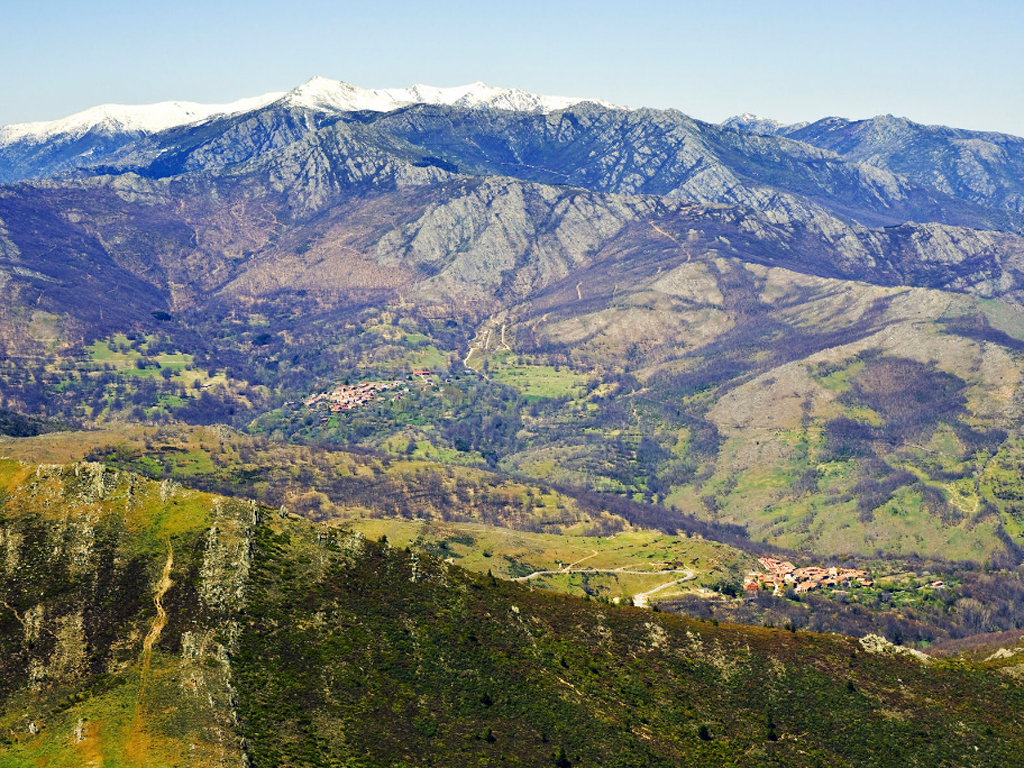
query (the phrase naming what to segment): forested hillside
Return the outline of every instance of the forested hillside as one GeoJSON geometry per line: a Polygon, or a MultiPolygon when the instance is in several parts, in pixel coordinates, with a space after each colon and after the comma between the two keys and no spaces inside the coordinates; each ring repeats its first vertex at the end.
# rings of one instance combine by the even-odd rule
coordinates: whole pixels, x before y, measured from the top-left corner
{"type": "Polygon", "coordinates": [[[440,560],[290,517],[257,505],[223,499],[87,464],[35,467],[6,461],[2,471],[3,598],[2,765],[80,765],[94,760],[151,765],[304,765],[481,764],[498,759],[536,766],[589,764],[702,765],[714,763],[887,766],[912,760],[918,765],[1018,765],[1020,692],[1014,655],[986,664],[932,661],[895,649],[881,641],[704,623],[640,609],[560,597],[461,570],[440,560]]]}

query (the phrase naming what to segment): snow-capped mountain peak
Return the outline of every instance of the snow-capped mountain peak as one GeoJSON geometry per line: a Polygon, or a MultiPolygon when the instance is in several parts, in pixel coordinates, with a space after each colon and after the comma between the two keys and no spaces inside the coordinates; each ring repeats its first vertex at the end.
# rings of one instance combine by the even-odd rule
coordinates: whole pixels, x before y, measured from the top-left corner
{"type": "MultiPolygon", "coordinates": [[[[58,138],[63,141],[73,141],[88,134],[108,135],[123,134],[145,135],[184,125],[203,122],[217,115],[239,114],[279,102],[289,106],[329,112],[369,110],[384,112],[419,103],[449,105],[474,109],[498,109],[546,114],[588,100],[580,98],[540,95],[513,88],[492,87],[480,82],[460,86],[444,87],[416,84],[408,88],[366,89],[344,82],[317,76],[287,93],[270,93],[225,104],[205,104],[183,101],[171,101],[145,105],[103,104],[58,120],[15,124],[0,127],[0,148],[14,143],[35,144],[58,138]]],[[[605,101],[590,100],[607,107],[622,108],[605,101]]]]}
{"type": "MultiPolygon", "coordinates": [[[[540,113],[545,113],[565,108],[588,100],[581,98],[537,95],[519,89],[494,87],[481,82],[451,87],[440,87],[416,84],[408,88],[366,89],[344,82],[317,76],[283,96],[282,101],[290,106],[329,111],[387,111],[414,104],[440,104],[475,109],[500,109],[540,113]]],[[[592,100],[606,107],[617,107],[609,102],[592,100]]]]}
{"type": "Polygon", "coordinates": [[[724,127],[733,128],[742,132],[759,135],[774,135],[787,126],[783,123],[774,119],[764,118],[748,112],[728,118],[720,124],[724,127]]]}
{"type": "Polygon", "coordinates": [[[333,80],[317,76],[282,96],[281,102],[289,106],[322,111],[389,111],[403,105],[385,91],[364,89],[346,82],[333,80]]]}
{"type": "Polygon", "coordinates": [[[23,123],[0,127],[0,146],[21,140],[44,142],[53,137],[77,138],[91,132],[112,134],[119,133],[148,134],[187,124],[205,121],[214,115],[239,113],[259,108],[280,98],[282,93],[271,93],[226,104],[202,104],[193,102],[173,101],[144,105],[105,104],[53,121],[23,123]]]}
{"type": "MultiPolygon", "coordinates": [[[[386,112],[415,104],[449,105],[471,109],[497,109],[538,114],[566,108],[586,100],[578,98],[539,95],[512,88],[491,87],[481,82],[443,88],[418,83],[408,88],[366,89],[344,82],[321,77],[315,77],[287,93],[270,93],[225,104],[205,104],[182,101],[171,101],[145,105],[104,104],[57,120],[0,126],[0,163],[7,163],[8,169],[0,168],[0,181],[10,178],[30,178],[41,173],[50,174],[89,164],[113,151],[120,143],[146,137],[172,128],[203,123],[217,116],[236,115],[273,105],[330,113],[361,111],[386,112]]],[[[604,101],[596,101],[605,107],[622,108],[604,101]]]]}

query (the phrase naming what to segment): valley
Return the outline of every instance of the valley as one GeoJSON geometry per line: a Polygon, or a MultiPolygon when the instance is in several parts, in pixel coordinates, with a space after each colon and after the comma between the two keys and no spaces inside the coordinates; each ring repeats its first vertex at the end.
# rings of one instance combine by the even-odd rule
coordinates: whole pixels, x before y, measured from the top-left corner
{"type": "Polygon", "coordinates": [[[784,126],[754,121],[700,122],[679,113],[486,89],[369,92],[321,78],[277,97],[153,129],[102,128],[46,146],[17,131],[0,132],[0,618],[0,766],[122,759],[141,765],[259,765],[596,764],[693,765],[1014,765],[1020,723],[988,713],[1019,711],[1018,630],[1024,632],[1024,235],[1021,139],[881,118],[784,126]],[[934,647],[987,649],[958,659],[920,656],[934,647]]]}

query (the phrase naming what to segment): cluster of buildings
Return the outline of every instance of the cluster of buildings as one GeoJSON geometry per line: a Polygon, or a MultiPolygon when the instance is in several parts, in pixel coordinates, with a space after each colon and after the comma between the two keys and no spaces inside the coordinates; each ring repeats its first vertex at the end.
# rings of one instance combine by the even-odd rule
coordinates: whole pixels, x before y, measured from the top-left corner
{"type": "Polygon", "coordinates": [[[785,590],[791,588],[798,594],[820,588],[847,586],[853,584],[872,587],[873,583],[867,572],[859,569],[810,567],[796,568],[791,562],[778,560],[768,557],[762,557],[759,561],[765,572],[753,572],[747,575],[744,585],[745,591],[749,593],[762,589],[771,589],[776,594],[780,594],[785,590]]]}
{"type": "Polygon", "coordinates": [[[333,413],[352,410],[370,402],[383,392],[397,388],[402,383],[398,381],[368,381],[352,385],[341,385],[329,392],[314,395],[305,400],[305,405],[311,408],[322,402],[327,404],[329,410],[333,413]]]}

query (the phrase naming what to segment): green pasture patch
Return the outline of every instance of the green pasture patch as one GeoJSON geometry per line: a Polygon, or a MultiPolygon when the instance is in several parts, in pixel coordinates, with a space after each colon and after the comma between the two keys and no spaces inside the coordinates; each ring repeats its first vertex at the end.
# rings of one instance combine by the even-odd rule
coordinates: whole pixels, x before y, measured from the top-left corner
{"type": "Polygon", "coordinates": [[[415,368],[429,368],[433,374],[442,369],[448,369],[448,355],[438,349],[433,345],[424,348],[411,351],[407,356],[408,361],[411,366],[415,368]]]}
{"type": "Polygon", "coordinates": [[[150,456],[140,456],[133,461],[133,466],[137,467],[145,475],[158,477],[163,470],[163,464],[150,456]]]}
{"type": "MultiPolygon", "coordinates": [[[[194,363],[194,357],[189,354],[177,352],[146,356],[141,352],[147,349],[154,337],[150,336],[139,345],[140,349],[135,349],[130,346],[132,342],[123,334],[118,334],[110,338],[97,341],[87,347],[92,365],[101,367],[110,366],[122,375],[137,378],[154,378],[162,376],[162,369],[169,369],[174,377],[182,377],[194,363]],[[145,367],[139,368],[139,360],[145,360],[145,367]]],[[[200,375],[192,374],[185,377],[189,383],[200,375]]]]}
{"type": "Polygon", "coordinates": [[[8,734],[19,733],[17,738],[7,740],[0,755],[0,768],[43,765],[59,768],[99,765],[120,768],[142,765],[163,768],[184,765],[218,764],[225,756],[224,746],[217,739],[217,714],[204,698],[189,693],[181,683],[179,658],[162,654],[157,647],[153,654],[151,665],[144,672],[137,666],[114,678],[98,690],[59,688],[26,700],[20,696],[8,701],[0,719],[0,727],[8,734]],[[39,732],[34,738],[25,732],[27,722],[35,722],[39,732]],[[146,686],[142,685],[142,673],[147,677],[146,686]],[[183,762],[183,754],[191,759],[183,762]]]}
{"type": "Polygon", "coordinates": [[[1002,525],[1007,534],[1015,541],[1020,541],[1024,536],[1024,515],[1020,509],[1015,509],[1010,512],[1003,510],[1001,516],[1002,525]]]}
{"type": "Polygon", "coordinates": [[[865,367],[864,361],[857,359],[846,364],[846,362],[834,364],[822,363],[810,368],[810,372],[821,386],[834,391],[845,391],[849,389],[851,380],[865,367]]]}
{"type": "Polygon", "coordinates": [[[974,515],[979,511],[981,502],[977,492],[974,480],[968,477],[946,483],[943,487],[946,492],[948,503],[967,515],[974,515]]]}
{"type": "Polygon", "coordinates": [[[193,356],[185,353],[167,353],[158,355],[153,358],[163,367],[175,370],[180,370],[193,363],[193,356]]]}
{"type": "Polygon", "coordinates": [[[936,429],[933,434],[927,445],[928,451],[939,454],[945,457],[952,459],[957,460],[963,450],[963,446],[953,430],[948,424],[940,424],[936,429]]]}
{"type": "Polygon", "coordinates": [[[17,480],[22,480],[28,476],[29,472],[28,468],[20,462],[7,458],[0,458],[0,489],[6,488],[17,480]]]}
{"type": "Polygon", "coordinates": [[[868,407],[856,405],[858,406],[847,406],[845,412],[848,417],[856,421],[859,421],[874,427],[879,427],[884,425],[884,421],[878,413],[868,407]]]}
{"type": "Polygon", "coordinates": [[[660,599],[689,590],[701,583],[704,576],[715,569],[745,570],[753,565],[753,558],[722,544],[649,530],[629,530],[607,537],[593,537],[523,532],[474,523],[447,523],[385,518],[342,520],[339,525],[362,533],[373,540],[385,536],[392,547],[405,547],[454,560],[460,567],[506,579],[519,578],[529,586],[572,593],[581,596],[588,594],[587,586],[592,586],[604,597],[615,598],[626,592],[631,596],[680,579],[687,579],[677,587],[669,587],[656,594],[660,599]],[[526,579],[520,578],[539,571],[551,571],[526,579]]]}
{"type": "Polygon", "coordinates": [[[161,372],[159,368],[153,367],[138,368],[138,367],[124,367],[119,371],[123,375],[141,379],[154,378],[161,378],[161,372]]]}
{"type": "Polygon", "coordinates": [[[830,461],[815,465],[817,473],[820,482],[824,482],[826,488],[828,488],[839,485],[850,480],[852,475],[856,472],[857,467],[855,463],[850,461],[830,461]]]}
{"type": "Polygon", "coordinates": [[[563,592],[580,596],[589,596],[622,604],[630,604],[635,597],[650,591],[655,591],[650,597],[652,602],[682,595],[692,591],[694,584],[692,580],[678,582],[685,576],[676,574],[648,575],[596,571],[592,573],[576,573],[545,575],[529,581],[530,585],[537,588],[563,592]]]}
{"type": "Polygon", "coordinates": [[[135,359],[141,356],[138,351],[130,347],[131,341],[123,334],[117,334],[111,338],[97,341],[87,347],[92,362],[103,364],[110,364],[117,368],[127,367],[134,364],[135,359]]]}
{"type": "Polygon", "coordinates": [[[388,321],[366,327],[363,332],[377,337],[381,340],[393,342],[400,341],[405,337],[405,333],[402,329],[392,325],[388,321]]]}
{"type": "Polygon", "coordinates": [[[947,525],[927,508],[919,491],[908,486],[898,489],[889,501],[873,511],[868,521],[861,520],[855,502],[851,502],[846,511],[840,515],[837,510],[819,518],[822,528],[816,532],[818,551],[824,553],[869,552],[874,548],[884,548],[885,552],[901,556],[920,555],[926,557],[935,556],[951,560],[966,559],[983,561],[1002,546],[994,535],[995,521],[973,524],[968,516],[956,526],[947,525]]]}
{"type": "Polygon", "coordinates": [[[416,441],[416,449],[413,454],[414,458],[447,464],[458,463],[470,463],[475,464],[481,462],[482,458],[477,451],[461,452],[453,448],[437,446],[429,440],[424,439],[416,441]]]}
{"type": "Polygon", "coordinates": [[[729,494],[742,497],[755,492],[772,491],[789,488],[795,479],[795,473],[790,469],[782,465],[777,465],[764,468],[759,471],[753,471],[743,474],[729,494]]]}
{"type": "Polygon", "coordinates": [[[181,539],[192,541],[208,525],[212,515],[211,508],[212,498],[206,494],[174,487],[168,483],[155,484],[156,488],[150,490],[145,505],[133,517],[132,521],[136,534],[133,540],[142,551],[165,552],[169,541],[181,539]]]}
{"type": "MultiPolygon", "coordinates": [[[[681,427],[676,432],[676,440],[668,450],[677,458],[684,459],[688,457],[690,453],[691,430],[686,427],[681,427]]],[[[597,409],[597,405],[593,403],[588,403],[588,407],[592,406],[597,409]]]]}
{"type": "Polygon", "coordinates": [[[984,313],[991,326],[1019,340],[1024,340],[1024,313],[1015,307],[1005,302],[993,299],[977,299],[978,304],[984,313]]]}
{"type": "Polygon", "coordinates": [[[555,398],[579,396],[589,377],[564,366],[560,367],[519,363],[517,358],[511,357],[504,359],[499,356],[492,356],[489,363],[490,376],[497,381],[517,389],[527,402],[555,398]]]}
{"type": "Polygon", "coordinates": [[[201,450],[193,449],[183,453],[170,453],[166,458],[173,466],[172,474],[184,478],[202,475],[211,475],[215,473],[216,469],[208,452],[201,450]]]}
{"type": "MultiPolygon", "coordinates": [[[[85,701],[62,711],[47,722],[35,738],[20,737],[8,741],[0,755],[0,768],[13,768],[32,765],[45,765],[70,768],[91,764],[120,767],[129,765],[122,755],[138,692],[138,685],[122,682],[109,690],[88,696],[85,701]],[[77,743],[71,736],[81,720],[84,739],[77,743]],[[98,756],[102,762],[92,762],[98,756]]],[[[31,710],[43,703],[8,701],[6,715],[0,723],[9,734],[26,729],[26,724],[18,720],[32,719],[31,710]]]]}

